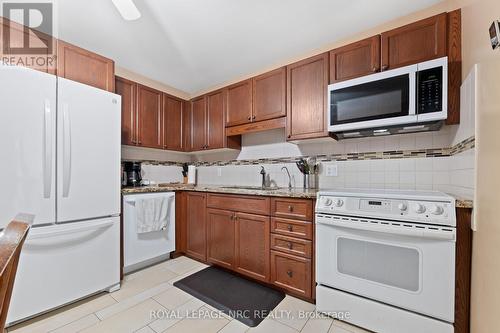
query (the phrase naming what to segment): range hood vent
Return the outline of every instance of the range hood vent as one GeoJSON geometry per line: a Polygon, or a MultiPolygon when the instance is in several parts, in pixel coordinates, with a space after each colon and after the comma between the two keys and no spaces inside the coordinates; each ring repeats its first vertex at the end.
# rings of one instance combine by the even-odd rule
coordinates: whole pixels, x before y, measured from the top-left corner
{"type": "Polygon", "coordinates": [[[440,121],[411,124],[400,125],[389,127],[383,127],[368,129],[361,130],[332,133],[335,139],[340,140],[351,139],[355,138],[368,137],[376,137],[392,135],[414,133],[420,132],[437,131],[441,129],[445,121],[440,121]]]}

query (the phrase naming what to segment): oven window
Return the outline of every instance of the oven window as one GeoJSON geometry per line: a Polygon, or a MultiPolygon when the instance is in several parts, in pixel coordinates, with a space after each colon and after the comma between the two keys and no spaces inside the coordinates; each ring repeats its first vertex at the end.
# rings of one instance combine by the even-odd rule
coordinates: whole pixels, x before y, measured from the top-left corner
{"type": "Polygon", "coordinates": [[[331,125],[335,125],[349,123],[388,118],[409,115],[409,74],[398,76],[332,91],[330,101],[331,125]]]}
{"type": "Polygon", "coordinates": [[[337,243],[337,268],[340,273],[389,286],[416,292],[419,290],[420,276],[420,255],[418,251],[414,249],[359,240],[344,238],[338,238],[337,243]]]}

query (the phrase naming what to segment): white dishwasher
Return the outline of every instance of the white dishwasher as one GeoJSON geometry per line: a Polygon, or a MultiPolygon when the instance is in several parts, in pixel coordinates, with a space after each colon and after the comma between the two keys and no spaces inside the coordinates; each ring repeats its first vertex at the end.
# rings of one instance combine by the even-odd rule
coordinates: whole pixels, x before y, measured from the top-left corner
{"type": "Polygon", "coordinates": [[[123,196],[123,225],[124,273],[128,273],[170,258],[170,253],[175,251],[175,192],[164,192],[160,193],[132,194],[123,196]],[[167,226],[165,230],[156,231],[145,233],[137,233],[137,224],[136,200],[143,199],[157,198],[159,197],[165,197],[171,200],[168,213],[169,217],[167,226]]]}

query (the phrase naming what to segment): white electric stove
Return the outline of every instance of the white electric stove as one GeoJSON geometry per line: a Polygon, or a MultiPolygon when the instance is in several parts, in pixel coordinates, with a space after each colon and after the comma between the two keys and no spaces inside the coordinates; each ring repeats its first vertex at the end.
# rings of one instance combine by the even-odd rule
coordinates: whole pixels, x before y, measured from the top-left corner
{"type": "Polygon", "coordinates": [[[441,192],[367,190],[335,190],[318,193],[316,208],[316,297],[318,311],[328,313],[347,311],[350,315],[345,321],[376,332],[436,333],[441,332],[453,332],[455,280],[455,252],[456,230],[455,199],[441,192]]]}

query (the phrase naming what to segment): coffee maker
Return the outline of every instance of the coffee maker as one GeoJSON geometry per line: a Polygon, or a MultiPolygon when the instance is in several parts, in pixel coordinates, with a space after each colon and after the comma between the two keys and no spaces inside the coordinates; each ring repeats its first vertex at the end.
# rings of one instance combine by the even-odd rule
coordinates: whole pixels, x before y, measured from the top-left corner
{"type": "Polygon", "coordinates": [[[130,186],[134,187],[141,186],[142,177],[141,174],[141,163],[139,162],[124,162],[124,174],[125,178],[124,185],[126,186],[130,186]]]}

